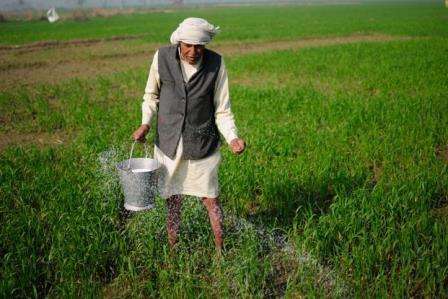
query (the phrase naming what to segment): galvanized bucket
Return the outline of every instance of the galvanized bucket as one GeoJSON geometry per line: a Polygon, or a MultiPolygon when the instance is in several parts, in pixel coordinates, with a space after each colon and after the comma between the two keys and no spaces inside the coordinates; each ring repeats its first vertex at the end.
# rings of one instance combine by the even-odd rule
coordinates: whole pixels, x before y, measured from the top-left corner
{"type": "Polygon", "coordinates": [[[141,211],[153,208],[154,206],[154,200],[158,190],[158,180],[159,170],[161,165],[154,159],[148,158],[148,152],[146,142],[145,145],[145,150],[146,154],[145,158],[132,158],[133,151],[136,143],[135,141],[132,145],[129,159],[121,162],[116,165],[125,199],[124,207],[128,210],[133,211],[141,211]]]}

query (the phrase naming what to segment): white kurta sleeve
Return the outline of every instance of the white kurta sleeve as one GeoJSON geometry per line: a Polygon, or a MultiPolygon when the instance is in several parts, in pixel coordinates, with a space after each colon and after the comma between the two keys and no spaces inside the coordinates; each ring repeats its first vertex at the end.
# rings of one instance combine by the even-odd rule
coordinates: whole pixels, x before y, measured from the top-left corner
{"type": "Polygon", "coordinates": [[[160,79],[158,71],[158,50],[154,55],[152,63],[150,69],[148,78],[143,97],[142,108],[142,124],[150,124],[152,118],[157,112],[157,108],[159,100],[160,84],[160,79]]]}
{"type": "Polygon", "coordinates": [[[230,143],[233,139],[237,138],[237,129],[235,123],[234,116],[231,110],[230,97],[229,92],[227,71],[223,60],[222,58],[220,68],[217,79],[215,85],[214,103],[215,105],[215,119],[217,127],[220,132],[224,137],[227,143],[230,143]]]}

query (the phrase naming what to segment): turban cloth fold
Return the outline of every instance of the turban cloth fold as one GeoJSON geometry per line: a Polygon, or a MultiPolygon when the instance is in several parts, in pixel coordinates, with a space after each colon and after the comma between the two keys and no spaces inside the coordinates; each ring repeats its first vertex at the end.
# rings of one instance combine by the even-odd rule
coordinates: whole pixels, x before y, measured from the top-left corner
{"type": "Polygon", "coordinates": [[[181,41],[189,44],[204,45],[208,44],[217,33],[219,33],[219,26],[215,26],[209,23],[205,20],[201,18],[195,18],[191,17],[193,18],[188,18],[183,21],[172,34],[170,40],[171,44],[177,44],[181,41]]]}

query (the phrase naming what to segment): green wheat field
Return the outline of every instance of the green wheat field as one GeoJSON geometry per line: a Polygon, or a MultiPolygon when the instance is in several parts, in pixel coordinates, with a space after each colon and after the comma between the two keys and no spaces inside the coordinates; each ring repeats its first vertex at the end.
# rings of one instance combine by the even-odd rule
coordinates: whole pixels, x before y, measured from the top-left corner
{"type": "MultiPolygon", "coordinates": [[[[382,4],[216,7],[179,9],[90,18],[84,21],[65,19],[53,24],[41,21],[9,21],[0,24],[0,298],[31,297],[84,297],[127,298],[142,297],[223,298],[298,297],[448,297],[448,9],[440,2],[416,4],[382,4]],[[132,132],[140,125],[142,97],[153,52],[168,41],[171,33],[184,18],[191,16],[203,17],[223,30],[209,46],[223,54],[229,72],[232,106],[240,136],[247,141],[247,151],[235,157],[224,143],[220,174],[221,200],[224,210],[225,248],[222,260],[216,257],[206,210],[197,198],[187,197],[184,203],[179,247],[173,254],[169,251],[165,229],[166,213],[165,200],[158,198],[154,210],[130,215],[122,211],[124,198],[114,169],[116,163],[128,158],[132,132]]],[[[141,146],[135,156],[144,155],[141,146]]]]}

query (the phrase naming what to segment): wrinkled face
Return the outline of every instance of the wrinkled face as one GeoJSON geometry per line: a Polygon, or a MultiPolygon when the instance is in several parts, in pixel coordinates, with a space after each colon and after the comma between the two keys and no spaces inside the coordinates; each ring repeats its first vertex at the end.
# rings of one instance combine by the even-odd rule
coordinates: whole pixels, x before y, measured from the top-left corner
{"type": "Polygon", "coordinates": [[[182,57],[190,64],[195,64],[199,61],[202,56],[204,52],[205,46],[203,45],[197,45],[189,44],[182,42],[180,42],[180,49],[182,57]]]}

